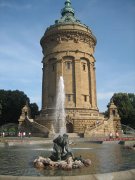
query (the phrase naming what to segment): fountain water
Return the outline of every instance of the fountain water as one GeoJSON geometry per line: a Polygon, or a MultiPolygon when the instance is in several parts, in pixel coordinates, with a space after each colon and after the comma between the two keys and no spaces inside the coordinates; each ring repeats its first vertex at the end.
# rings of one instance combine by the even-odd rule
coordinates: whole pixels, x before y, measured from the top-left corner
{"type": "Polygon", "coordinates": [[[61,75],[58,83],[57,93],[56,100],[55,120],[55,128],[56,126],[55,130],[58,131],[56,132],[62,134],[66,133],[65,117],[65,111],[64,107],[65,103],[65,97],[64,84],[64,80],[62,76],[61,75]]]}

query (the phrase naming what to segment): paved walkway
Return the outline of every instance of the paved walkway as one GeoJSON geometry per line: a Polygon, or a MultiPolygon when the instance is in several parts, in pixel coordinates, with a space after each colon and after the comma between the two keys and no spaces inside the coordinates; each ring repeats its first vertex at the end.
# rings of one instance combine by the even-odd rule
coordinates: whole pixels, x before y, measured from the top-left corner
{"type": "MultiPolygon", "coordinates": [[[[22,137],[24,138],[16,137],[0,137],[0,146],[2,146],[4,144],[10,145],[25,144],[44,144],[53,143],[53,138],[49,138],[37,137],[22,137]]],[[[81,142],[89,142],[94,143],[98,142],[105,143],[113,143],[124,142],[127,146],[129,141],[129,143],[131,143],[135,144],[135,137],[126,137],[122,138],[113,139],[105,138],[69,138],[70,141],[81,142]]]]}
{"type": "Polygon", "coordinates": [[[21,138],[19,137],[3,137],[5,138],[0,138],[0,147],[2,147],[6,145],[13,146],[11,145],[16,145],[31,144],[48,144],[53,143],[52,140],[52,139],[47,138],[33,137],[28,138],[28,137],[21,138]]]}

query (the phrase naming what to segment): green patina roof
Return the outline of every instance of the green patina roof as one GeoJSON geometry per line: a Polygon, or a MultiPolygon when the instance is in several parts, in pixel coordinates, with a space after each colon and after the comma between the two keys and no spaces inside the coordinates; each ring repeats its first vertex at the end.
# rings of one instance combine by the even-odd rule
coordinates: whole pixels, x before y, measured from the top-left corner
{"type": "Polygon", "coordinates": [[[55,24],[64,23],[62,24],[70,23],[74,23],[83,24],[79,21],[81,20],[76,19],[75,14],[74,8],[72,7],[71,2],[70,0],[66,0],[65,2],[65,6],[61,11],[61,13],[62,17],[58,20],[55,21],[55,24]]]}
{"type": "Polygon", "coordinates": [[[65,5],[65,6],[61,11],[62,18],[64,16],[66,16],[70,15],[74,16],[74,10],[71,5],[71,1],[70,0],[66,0],[65,5]]]}

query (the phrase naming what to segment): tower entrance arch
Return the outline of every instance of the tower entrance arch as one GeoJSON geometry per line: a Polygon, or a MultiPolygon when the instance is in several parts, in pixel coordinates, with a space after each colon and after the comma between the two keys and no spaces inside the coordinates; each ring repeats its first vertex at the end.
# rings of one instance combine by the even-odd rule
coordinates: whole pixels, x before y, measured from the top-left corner
{"type": "Polygon", "coordinates": [[[74,129],[73,126],[73,122],[72,118],[68,115],[66,118],[66,132],[69,133],[73,133],[74,129]]]}

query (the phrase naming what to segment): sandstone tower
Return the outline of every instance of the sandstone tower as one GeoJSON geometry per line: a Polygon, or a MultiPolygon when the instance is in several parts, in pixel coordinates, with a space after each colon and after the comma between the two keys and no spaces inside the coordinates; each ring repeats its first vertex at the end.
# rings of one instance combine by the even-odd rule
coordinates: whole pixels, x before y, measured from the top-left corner
{"type": "Polygon", "coordinates": [[[54,115],[56,100],[57,85],[59,80],[60,76],[63,76],[64,80],[66,100],[65,102],[66,122],[67,133],[80,133],[84,134],[85,130],[91,127],[95,126],[96,123],[100,124],[103,123],[104,119],[99,113],[97,105],[96,82],[95,65],[95,61],[94,54],[96,43],[96,38],[93,34],[89,27],[81,23],[75,16],[75,12],[71,4],[71,0],[65,0],[65,7],[61,11],[61,18],[55,21],[55,24],[51,26],[46,29],[45,33],[40,42],[42,47],[43,57],[43,68],[42,91],[42,107],[40,116],[35,120],[39,123],[45,126],[49,129],[51,129],[51,126],[54,119],[54,115]]]}

